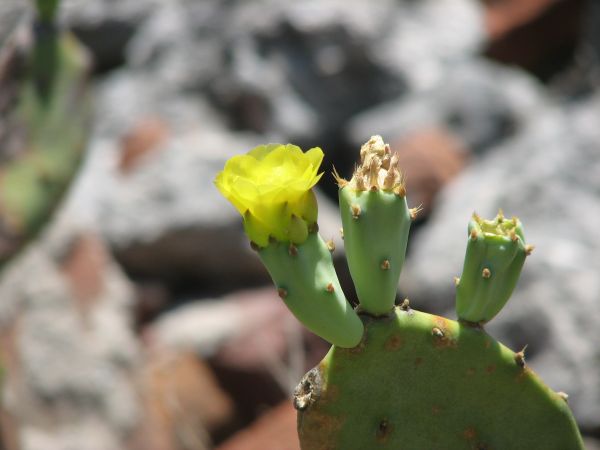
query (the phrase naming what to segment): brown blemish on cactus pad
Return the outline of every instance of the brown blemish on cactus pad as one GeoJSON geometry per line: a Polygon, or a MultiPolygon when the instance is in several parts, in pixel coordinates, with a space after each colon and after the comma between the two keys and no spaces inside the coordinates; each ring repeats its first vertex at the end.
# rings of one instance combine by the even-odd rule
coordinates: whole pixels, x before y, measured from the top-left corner
{"type": "Polygon", "coordinates": [[[393,425],[386,419],[382,419],[379,424],[376,433],[376,441],[381,444],[386,442],[389,438],[389,437],[393,430],[393,425]]]}
{"type": "Polygon", "coordinates": [[[337,440],[339,437],[339,431],[342,427],[344,421],[344,417],[334,416],[312,409],[310,415],[306,415],[302,412],[299,412],[298,419],[298,431],[300,439],[304,448],[308,448],[312,450],[327,450],[336,449],[338,444],[337,440]],[[327,430],[327,433],[324,433],[320,430],[327,430]]]}
{"type": "Polygon", "coordinates": [[[386,341],[384,345],[385,350],[390,351],[394,351],[400,349],[403,345],[403,340],[401,336],[397,335],[391,335],[386,341]]]}
{"type": "Polygon", "coordinates": [[[448,320],[442,317],[436,316],[435,315],[434,320],[435,325],[432,329],[432,334],[434,337],[434,345],[438,348],[455,348],[457,345],[456,339],[452,339],[449,329],[450,329],[448,320]]]}
{"type": "Polygon", "coordinates": [[[442,411],[442,408],[438,405],[433,405],[431,409],[432,413],[434,416],[438,416],[442,411]]]}
{"type": "Polygon", "coordinates": [[[321,393],[321,398],[326,398],[327,403],[328,402],[336,402],[340,395],[339,387],[335,385],[327,385],[321,393]]]}
{"type": "Polygon", "coordinates": [[[476,374],[476,369],[473,367],[471,367],[466,370],[466,375],[468,376],[472,376],[476,374]]]}
{"type": "Polygon", "coordinates": [[[469,441],[472,441],[477,439],[477,434],[476,430],[473,427],[469,427],[465,429],[462,434],[465,439],[469,441]]]}
{"type": "Polygon", "coordinates": [[[536,375],[531,370],[529,367],[526,366],[520,370],[515,378],[516,383],[520,383],[522,382],[531,376],[532,376],[536,375]]]}
{"type": "Polygon", "coordinates": [[[293,403],[295,408],[299,411],[303,411],[319,399],[322,391],[322,379],[321,374],[318,368],[314,368],[307,372],[295,389],[293,396],[293,403]]]}
{"type": "Polygon", "coordinates": [[[424,360],[422,357],[417,357],[414,362],[415,368],[417,368],[422,365],[422,364],[424,360]]]}
{"type": "Polygon", "coordinates": [[[485,370],[487,374],[491,374],[495,372],[496,370],[496,365],[494,364],[489,364],[485,369],[485,370]]]}

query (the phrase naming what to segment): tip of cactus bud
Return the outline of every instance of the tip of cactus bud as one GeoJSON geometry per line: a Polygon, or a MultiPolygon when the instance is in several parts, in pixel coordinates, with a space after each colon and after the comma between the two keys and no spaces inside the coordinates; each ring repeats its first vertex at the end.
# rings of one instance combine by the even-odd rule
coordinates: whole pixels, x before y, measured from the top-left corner
{"type": "Polygon", "coordinates": [[[390,261],[386,259],[384,260],[383,260],[380,266],[382,270],[389,270],[390,268],[390,261]]]}
{"type": "Polygon", "coordinates": [[[360,154],[360,163],[355,169],[352,177],[349,182],[343,179],[335,172],[334,177],[341,188],[349,185],[351,189],[358,191],[376,191],[381,190],[405,193],[404,186],[404,178],[398,166],[399,159],[397,155],[392,153],[390,146],[384,142],[381,136],[373,136],[361,147],[360,154]]]}
{"type": "Polygon", "coordinates": [[[502,209],[500,207],[499,209],[496,217],[499,223],[503,221],[505,217],[504,218],[504,213],[502,209]]]}
{"type": "Polygon", "coordinates": [[[484,268],[482,271],[482,277],[487,279],[491,277],[491,272],[489,268],[484,268]]]}
{"type": "Polygon", "coordinates": [[[453,278],[455,286],[458,286],[460,282],[460,277],[456,277],[456,276],[453,278]]]}
{"type": "Polygon", "coordinates": [[[340,227],[339,231],[340,233],[340,235],[343,241],[344,238],[344,231],[343,227],[340,227]]]}
{"type": "Polygon", "coordinates": [[[535,246],[530,244],[529,244],[525,246],[525,253],[527,256],[531,255],[531,254],[535,248],[535,246]]]}
{"type": "Polygon", "coordinates": [[[328,249],[330,252],[334,252],[335,250],[335,244],[333,240],[334,239],[328,239],[330,240],[326,241],[326,245],[328,249]]]}
{"type": "Polygon", "coordinates": [[[326,291],[330,293],[332,293],[336,290],[335,289],[332,283],[328,283],[328,285],[326,287],[326,291]]]}
{"type": "Polygon", "coordinates": [[[278,296],[282,299],[288,298],[287,297],[288,293],[287,290],[286,290],[282,288],[278,288],[277,293],[278,291],[278,296]]]}
{"type": "Polygon", "coordinates": [[[560,391],[556,393],[560,398],[566,402],[568,402],[569,395],[566,393],[562,391],[560,391]]]}
{"type": "Polygon", "coordinates": [[[409,213],[412,221],[413,220],[414,221],[420,212],[423,210],[422,205],[417,206],[417,207],[409,209],[409,213]]]}
{"type": "Polygon", "coordinates": [[[352,216],[354,219],[358,219],[361,213],[361,209],[360,205],[356,204],[352,204],[351,207],[352,216]]]}
{"type": "Polygon", "coordinates": [[[290,256],[297,256],[298,252],[298,250],[296,246],[292,243],[291,242],[288,248],[288,252],[290,256]]]}
{"type": "Polygon", "coordinates": [[[470,239],[476,241],[478,237],[478,233],[476,229],[472,229],[470,233],[470,239]]]}

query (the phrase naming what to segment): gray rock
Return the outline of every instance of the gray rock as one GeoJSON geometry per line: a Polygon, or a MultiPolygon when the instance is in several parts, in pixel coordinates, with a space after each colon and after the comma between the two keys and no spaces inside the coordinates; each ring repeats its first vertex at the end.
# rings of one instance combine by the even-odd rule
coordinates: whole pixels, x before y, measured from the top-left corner
{"type": "Polygon", "coordinates": [[[227,116],[232,126],[264,133],[276,133],[298,142],[319,142],[323,145],[333,141],[349,117],[384,100],[400,96],[408,91],[425,89],[445,79],[446,69],[476,53],[484,39],[481,9],[476,2],[461,0],[414,2],[354,2],[352,9],[342,0],[314,1],[292,3],[279,0],[265,0],[254,2],[232,2],[225,4],[210,2],[165,2],[147,19],[128,47],[128,61],[134,67],[152,72],[168,86],[197,95],[207,95],[227,116]]]}
{"type": "Polygon", "coordinates": [[[3,342],[4,350],[16,357],[5,361],[7,374],[3,382],[3,406],[18,424],[17,433],[24,450],[52,449],[121,449],[140,418],[139,403],[132,379],[138,363],[138,348],[131,329],[131,306],[133,291],[121,272],[102,250],[99,243],[85,249],[85,263],[77,259],[83,234],[64,216],[51,225],[40,241],[32,245],[5,270],[0,285],[0,327],[11,338],[3,342]],[[89,270],[99,283],[93,291],[80,295],[78,289],[88,290],[94,283],[82,277],[82,267],[91,261],[96,261],[89,270]],[[77,263],[74,273],[67,267],[77,263]]]}
{"type": "Polygon", "coordinates": [[[0,3],[0,64],[2,61],[2,48],[18,26],[29,17],[31,10],[30,5],[24,0],[5,0],[0,3]]]}
{"type": "MultiPolygon", "coordinates": [[[[227,131],[219,122],[217,113],[203,102],[179,96],[162,88],[157,80],[137,73],[131,74],[122,71],[110,77],[99,91],[98,114],[99,120],[91,143],[90,152],[78,181],[72,190],[67,206],[72,216],[101,233],[115,249],[122,264],[134,275],[161,279],[175,284],[191,280],[207,287],[240,286],[268,281],[266,271],[250,247],[242,229],[242,221],[236,210],[222,197],[212,182],[229,157],[243,153],[261,143],[279,140],[273,137],[227,131]],[[121,173],[118,168],[123,151],[121,137],[146,117],[158,117],[168,129],[168,136],[129,173],[121,173]]],[[[320,223],[323,237],[339,240],[340,221],[335,207],[325,198],[320,198],[320,223]]]]}
{"type": "Polygon", "coordinates": [[[465,248],[467,223],[473,210],[485,217],[492,217],[500,207],[509,215],[517,215],[524,223],[526,238],[537,247],[526,264],[521,278],[512,299],[500,314],[488,327],[491,333],[517,351],[527,344],[528,362],[552,388],[569,393],[569,402],[582,427],[593,429],[600,425],[600,351],[594,336],[600,319],[599,244],[596,231],[600,228],[600,177],[600,153],[598,146],[600,135],[597,119],[600,108],[600,96],[563,109],[555,107],[537,111],[535,118],[521,134],[495,149],[468,169],[438,197],[437,207],[427,225],[414,236],[400,286],[411,299],[415,307],[440,313],[452,307],[454,287],[452,277],[460,275],[465,248]]]}
{"type": "Polygon", "coordinates": [[[448,70],[473,58],[485,44],[486,37],[483,6],[477,2],[458,0],[428,0],[424,1],[403,1],[394,12],[386,17],[387,22],[383,30],[383,40],[372,48],[377,62],[395,72],[400,73],[407,82],[410,92],[417,92],[431,89],[445,82],[448,70]]]}
{"type": "Polygon", "coordinates": [[[429,89],[415,92],[400,99],[381,104],[354,117],[349,123],[347,128],[350,141],[357,145],[373,134],[380,134],[390,141],[416,130],[442,126],[449,129],[461,137],[471,151],[480,153],[501,141],[517,134],[533,119],[537,116],[537,112],[547,104],[546,95],[540,84],[524,72],[482,60],[472,59],[464,63],[445,69],[443,79],[429,89]]]}
{"type": "Polygon", "coordinates": [[[59,20],[75,33],[80,40],[91,50],[97,70],[104,70],[112,68],[124,62],[126,45],[135,33],[142,22],[162,2],[159,0],[62,0],[59,11],[59,20]]]}

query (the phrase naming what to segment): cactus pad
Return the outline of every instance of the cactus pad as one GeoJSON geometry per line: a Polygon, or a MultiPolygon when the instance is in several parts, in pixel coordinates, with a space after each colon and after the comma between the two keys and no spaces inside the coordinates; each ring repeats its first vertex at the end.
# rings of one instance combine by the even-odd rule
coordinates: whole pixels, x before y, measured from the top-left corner
{"type": "Polygon", "coordinates": [[[411,310],[406,304],[385,317],[362,316],[366,331],[361,343],[354,349],[332,348],[320,364],[306,375],[295,392],[295,405],[298,410],[298,428],[302,450],[364,450],[368,449],[421,450],[580,450],[584,448],[575,421],[562,394],[549,389],[526,364],[522,352],[515,353],[496,341],[482,329],[440,317],[411,310]]]}

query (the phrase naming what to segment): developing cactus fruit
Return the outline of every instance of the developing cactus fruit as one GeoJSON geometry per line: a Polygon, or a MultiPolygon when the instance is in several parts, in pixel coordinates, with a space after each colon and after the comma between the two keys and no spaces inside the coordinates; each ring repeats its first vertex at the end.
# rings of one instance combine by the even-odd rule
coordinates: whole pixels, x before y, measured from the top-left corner
{"type": "Polygon", "coordinates": [[[349,269],[354,282],[362,310],[375,315],[389,313],[395,302],[398,281],[405,256],[408,234],[412,215],[416,214],[416,210],[409,210],[406,202],[404,181],[398,166],[398,157],[392,154],[389,146],[385,144],[380,136],[374,136],[360,150],[361,162],[349,182],[335,174],[339,189],[339,199],[344,235],[344,243],[349,269]]]}
{"type": "Polygon", "coordinates": [[[526,257],[534,248],[530,245],[526,245],[521,224],[517,218],[505,219],[501,210],[493,220],[485,220],[475,214],[468,227],[468,241],[462,277],[456,279],[456,311],[459,319],[474,323],[485,323],[492,319],[502,308],[508,300],[517,282],[526,257]]]}
{"type": "MultiPolygon", "coordinates": [[[[482,327],[504,307],[515,285],[525,258],[532,248],[525,244],[521,224],[516,218],[506,220],[501,213],[490,222],[475,216],[469,225],[469,237],[462,277],[457,284],[457,321],[413,310],[408,300],[394,306],[398,278],[404,259],[410,221],[417,211],[407,208],[403,179],[394,156],[379,136],[374,136],[361,148],[361,163],[349,182],[335,174],[340,190],[340,203],[348,263],[361,302],[355,314],[341,292],[326,247],[312,225],[305,241],[295,245],[284,232],[285,240],[270,234],[267,246],[257,248],[284,300],[301,322],[334,345],[320,364],[306,374],[294,392],[294,405],[298,411],[298,430],[301,448],[307,450],[583,450],[583,442],[567,403],[567,394],[551,390],[526,364],[524,350],[514,352],[495,340],[482,327]]],[[[244,216],[250,208],[237,208],[244,216]]]]}

